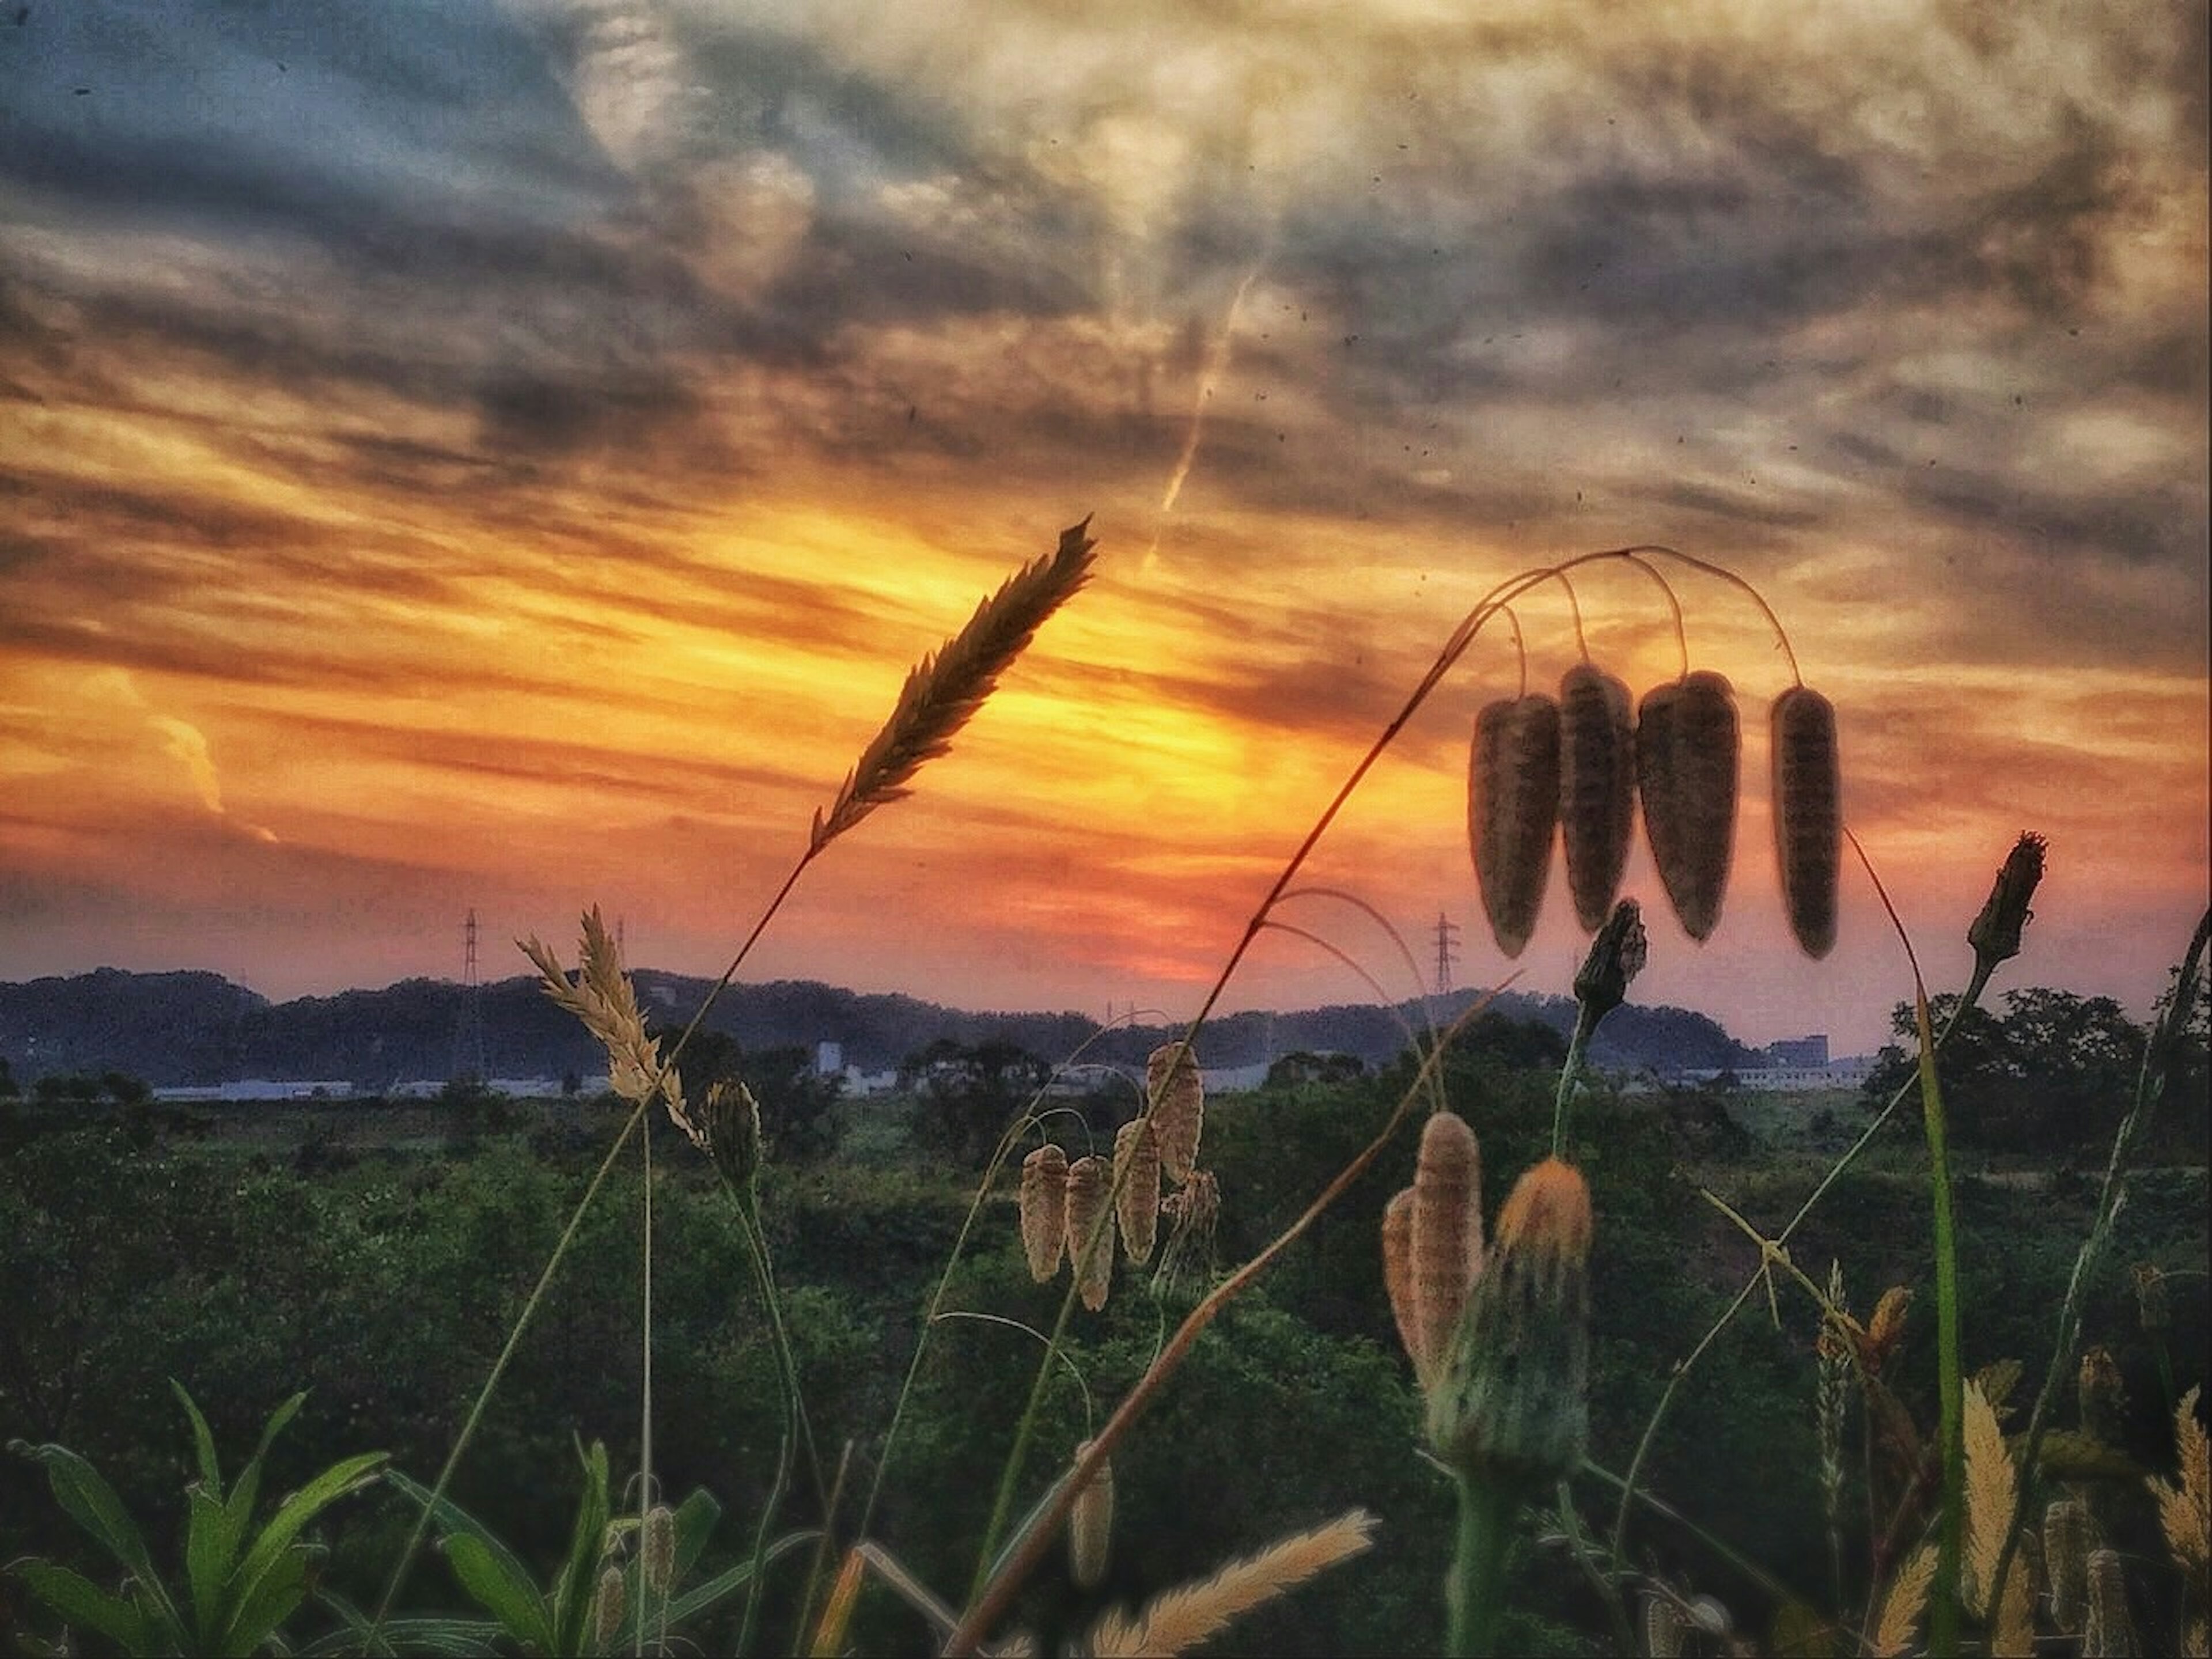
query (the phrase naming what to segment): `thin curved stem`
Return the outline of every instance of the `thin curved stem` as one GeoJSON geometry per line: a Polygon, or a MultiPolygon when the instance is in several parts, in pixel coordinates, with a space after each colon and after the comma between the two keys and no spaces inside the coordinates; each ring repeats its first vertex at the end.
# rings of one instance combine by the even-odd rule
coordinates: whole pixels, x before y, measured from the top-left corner
{"type": "MultiPolygon", "coordinates": [[[[641,1124],[641,1379],[639,1510],[641,1523],[653,1510],[653,1218],[652,1120],[649,1114],[641,1124]]],[[[641,1607],[636,1622],[635,1654],[643,1659],[647,1620],[641,1607]]]]}
{"type": "Polygon", "coordinates": [[[1799,687],[1804,684],[1796,653],[1784,626],[1762,594],[1748,580],[1725,568],[1662,544],[1648,544],[1626,550],[1631,553],[1645,553],[1668,556],[1735,586],[1751,599],[1768,623],[1787,659],[1794,682],[1799,687]]]}
{"type": "Polygon", "coordinates": [[[1561,567],[1552,573],[1565,590],[1577,649],[1583,661],[1587,664],[1592,660],[1586,636],[1583,616],[1577,592],[1572,583],[1565,574],[1565,568],[1561,567]]]}
{"type": "Polygon", "coordinates": [[[1516,614],[1510,605],[1500,608],[1511,629],[1516,653],[1518,678],[1517,698],[1525,699],[1528,694],[1528,655],[1522,628],[1516,614]]]}
{"type": "Polygon", "coordinates": [[[1690,672],[1690,659],[1683,609],[1675,591],[1657,569],[1641,556],[1632,553],[1626,556],[1626,562],[1648,574],[1660,587],[1670,609],[1678,648],[1680,679],[1686,679],[1690,672]]]}

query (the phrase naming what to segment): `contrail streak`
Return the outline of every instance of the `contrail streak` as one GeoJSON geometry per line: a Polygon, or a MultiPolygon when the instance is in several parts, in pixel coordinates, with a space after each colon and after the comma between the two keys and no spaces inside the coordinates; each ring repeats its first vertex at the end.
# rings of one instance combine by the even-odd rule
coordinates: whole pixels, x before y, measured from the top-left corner
{"type": "Polygon", "coordinates": [[[1231,297],[1221,329],[1209,349],[1202,367],[1191,418],[1183,445],[1165,486],[1142,568],[1146,574],[1155,568],[1166,519],[1174,508],[1194,465],[1202,438],[1206,414],[1214,390],[1228,368],[1241,310],[1249,290],[1265,266],[1265,253],[1246,272],[1231,297]]]}

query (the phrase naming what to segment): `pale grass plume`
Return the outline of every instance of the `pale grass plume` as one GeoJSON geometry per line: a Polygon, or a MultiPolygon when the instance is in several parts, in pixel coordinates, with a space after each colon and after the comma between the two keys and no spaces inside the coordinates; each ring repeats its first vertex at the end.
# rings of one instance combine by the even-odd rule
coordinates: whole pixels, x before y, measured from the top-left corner
{"type": "Polygon", "coordinates": [[[649,1036],[618,948],[595,905],[581,917],[580,969],[573,985],[555,953],[535,937],[517,943],[539,972],[542,988],[551,1000],[576,1017],[608,1054],[611,1088],[622,1097],[641,1106],[658,1091],[672,1120],[702,1153],[711,1152],[708,1135],[687,1107],[672,1067],[665,1073],[658,1046],[649,1036]]]}
{"type": "Polygon", "coordinates": [[[1172,1042],[1156,1048],[1147,1059],[1146,1087],[1163,1170],[1168,1178],[1179,1183],[1188,1181],[1194,1170],[1203,1122],[1203,1083],[1194,1056],[1185,1042],[1172,1042]]]}
{"type": "MultiPolygon", "coordinates": [[[[2017,1504],[2017,1480],[1998,1419],[1978,1381],[1970,1380],[1964,1384],[1964,1432],[1967,1505],[1964,1592],[1968,1610],[1978,1619],[1991,1616],[1988,1598],[1996,1564],[2017,1504]]],[[[2012,1577],[2024,1579],[2025,1572],[2016,1570],[2012,1577]]]]}
{"type": "Polygon", "coordinates": [[[2157,1501],[2161,1527],[2177,1565],[2193,1579],[2193,1587],[2201,1596],[2212,1565],[2212,1460],[2208,1459],[2208,1437],[2196,1414],[2200,1389],[2193,1386],[2177,1405],[2174,1423],[2179,1479],[2172,1483],[2153,1479],[2150,1483],[2157,1501]]]}
{"type": "Polygon", "coordinates": [[[1141,1264],[1150,1260],[1156,1241],[1160,1205],[1161,1160],[1152,1124],[1147,1118],[1139,1117],[1122,1126],[1116,1134],[1114,1158],[1117,1219],[1124,1245],[1132,1261],[1141,1264]]]}
{"type": "Polygon", "coordinates": [[[1315,1529],[1291,1535],[1250,1557],[1231,1562],[1208,1578],[1162,1594],[1132,1619],[1117,1611],[1109,1613],[1091,1632],[1090,1651],[1099,1659],[1133,1659],[1139,1656],[1174,1656],[1211,1639],[1237,1616],[1278,1597],[1328,1568],[1366,1551],[1371,1545],[1375,1517],[1357,1508],[1315,1529]]]}
{"type": "Polygon", "coordinates": [[[948,751],[952,738],[976,712],[1042,624],[1083,586],[1092,570],[1096,543],[1086,535],[1089,518],[1062,532],[1056,550],[1025,566],[982,603],[960,632],[911,670],[890,717],[863,752],[826,812],[817,809],[811,830],[810,855],[861,821],[871,811],[909,794],[908,781],[926,762],[948,751]]]}
{"type": "Polygon", "coordinates": [[[1419,1321],[1414,1301],[1411,1243],[1415,1189],[1407,1187],[1394,1195],[1386,1206],[1382,1226],[1383,1273],[1387,1296],[1401,1343],[1414,1365],[1419,1383],[1426,1389],[1431,1367],[1421,1348],[1419,1321]]]}
{"type": "Polygon", "coordinates": [[[1924,1613],[1937,1562],[1934,1545],[1923,1543],[1904,1561],[1890,1583],[1875,1622],[1871,1647],[1877,1659],[1900,1659],[1910,1651],[1914,1633],[1924,1613]]]}
{"type": "Polygon", "coordinates": [[[1031,1152],[1024,1160],[1020,1176],[1018,1204],[1020,1228],[1027,1263],[1034,1281],[1044,1284],[1056,1274],[1064,1248],[1068,1162],[1061,1147],[1048,1143],[1031,1152]]]}

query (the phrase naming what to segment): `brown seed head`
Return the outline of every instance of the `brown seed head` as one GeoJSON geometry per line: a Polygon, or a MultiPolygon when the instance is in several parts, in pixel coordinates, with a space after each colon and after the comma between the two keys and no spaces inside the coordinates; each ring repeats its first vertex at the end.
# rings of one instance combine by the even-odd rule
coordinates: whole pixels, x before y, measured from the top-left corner
{"type": "MultiPolygon", "coordinates": [[[[1067,1520],[1072,1576],[1078,1588],[1093,1589],[1104,1579],[1109,1556],[1114,1505],[1114,1487],[1110,1459],[1103,1460],[1089,1481],[1076,1496],[1067,1520]]],[[[1076,1462],[1089,1452],[1091,1443],[1086,1441],[1077,1449],[1076,1462]]]]}
{"type": "Polygon", "coordinates": [[[2115,1550],[2101,1548],[2091,1552],[2087,1570],[2087,1609],[2081,1651],[2085,1659],[2129,1659],[2138,1651],[2128,1607],[2123,1557],[2115,1550]]]}
{"type": "Polygon", "coordinates": [[[1179,1183],[1188,1180],[1194,1165],[1203,1124],[1203,1085],[1194,1057],[1185,1043],[1173,1042],[1157,1048],[1147,1059],[1146,1089],[1152,1121],[1163,1168],[1168,1177],[1179,1183]]]}
{"type": "Polygon", "coordinates": [[[1381,1225],[1384,1282],[1394,1319],[1402,1345],[1415,1366],[1417,1378],[1425,1388],[1427,1381],[1425,1360],[1420,1348],[1413,1285],[1411,1244],[1415,1189],[1410,1187],[1400,1190],[1387,1204],[1381,1225]]]}
{"type": "Polygon", "coordinates": [[[1066,1233],[1066,1212],[1068,1162],[1061,1147],[1048,1143],[1032,1151],[1024,1160],[1018,1191],[1021,1235],[1028,1266],[1035,1282],[1044,1283],[1052,1279],[1058,1270],[1066,1233]]]}
{"type": "Polygon", "coordinates": [[[674,1512],[665,1505],[654,1505],[644,1517],[641,1532],[640,1559],[645,1584],[653,1595],[665,1596],[672,1590],[675,1575],[676,1534],[674,1512]]]}
{"type": "Polygon", "coordinates": [[[1910,1287],[1892,1286],[1882,1294],[1869,1320],[1863,1359],[1869,1372],[1878,1372],[1901,1340],[1913,1292],[1910,1287]]]}
{"type": "Polygon", "coordinates": [[[709,1155],[721,1177],[742,1193],[750,1191],[763,1160],[763,1137],[758,1104],[742,1079],[720,1079],[709,1084],[701,1114],[709,1155]]]}
{"type": "Polygon", "coordinates": [[[2022,832],[1998,872],[1985,904],[1968,930],[1967,939],[1976,953],[1978,972],[1986,972],[2020,953],[2023,927],[2033,918],[2032,900],[2045,872],[2046,841],[2033,832],[2022,832]]]}
{"type": "Polygon", "coordinates": [[[1585,662],[1570,670],[1562,680],[1560,697],[1560,819],[1569,883],[1580,926],[1591,933],[1601,927],[1613,906],[1625,868],[1634,818],[1635,755],[1629,691],[1623,681],[1585,662]]]}
{"type": "Polygon", "coordinates": [[[2125,1445],[2126,1391],[2123,1376],[2109,1349],[2102,1345],[2092,1345],[2081,1355],[2077,1384],[2081,1425],[2085,1431],[2108,1446],[2125,1445]]]}
{"type": "Polygon", "coordinates": [[[2063,1632],[2078,1634],[2086,1616],[2087,1562],[2092,1543],[2090,1520],[2087,1505],[2078,1498],[2067,1498],[2053,1501],[2046,1507],[2043,1531],[2045,1568],[2051,1592],[2053,1620],[2063,1632]]]}
{"type": "Polygon", "coordinates": [[[1461,1324],[1470,1288],[1475,1281],[1482,1255],[1479,1147],[1474,1132],[1457,1114],[1446,1110],[1433,1113],[1424,1127],[1417,1156],[1409,1241],[1414,1333],[1411,1351],[1418,1375],[1426,1381],[1440,1365],[1461,1324]]]}
{"type": "Polygon", "coordinates": [[[1732,686],[1718,673],[1699,671],[1647,693],[1639,708],[1635,741],[1638,787],[1648,841],[1670,904],[1686,933],[1702,943],[1717,925],[1731,866],[1738,795],[1740,727],[1732,686]]]}
{"type": "Polygon", "coordinates": [[[1160,1207],[1161,1162],[1152,1121],[1140,1116],[1122,1126],[1116,1134],[1114,1158],[1117,1218],[1125,1249],[1133,1261],[1140,1264],[1149,1260],[1154,1247],[1160,1207]]]}
{"type": "Polygon", "coordinates": [[[1771,805],[1784,902],[1794,935],[1808,957],[1823,958],[1834,945],[1841,847],[1840,772],[1834,709],[1827,699],[1802,684],[1784,691],[1773,703],[1771,717],[1771,805]]]}
{"type": "Polygon", "coordinates": [[[611,1652],[620,1632],[626,1609],[626,1583],[621,1568],[611,1564],[601,1572],[589,1612],[596,1652],[611,1652]]]}
{"type": "Polygon", "coordinates": [[[1595,938],[1574,980],[1574,994],[1593,1024],[1624,1001],[1630,984],[1648,959],[1648,936],[1641,922],[1640,907],[1634,899],[1621,899],[1595,938]]]}
{"type": "Polygon", "coordinates": [[[1510,958],[1521,954],[1538,920],[1548,876],[1561,799],[1559,712],[1550,697],[1534,695],[1486,705],[1476,719],[1468,778],[1468,825],[1473,860],[1484,907],[1500,951],[1510,958]]]}
{"type": "Polygon", "coordinates": [[[1587,1437],[1589,1346],[1588,1259],[1593,1224],[1587,1186],[1577,1170],[1549,1158],[1521,1176],[1500,1215],[1493,1241],[1430,1400],[1429,1425],[1431,1444],[1458,1471],[1545,1490],[1577,1468],[1587,1437]]]}
{"type": "Polygon", "coordinates": [[[1079,1289],[1085,1307],[1094,1312],[1103,1308],[1109,1297],[1114,1255],[1112,1237],[1102,1237],[1091,1249],[1086,1262],[1084,1252],[1094,1228],[1104,1216],[1111,1170],[1104,1159],[1087,1155],[1069,1165],[1066,1191],[1066,1249],[1080,1273],[1079,1289]]]}
{"type": "Polygon", "coordinates": [[[2140,1323],[2146,1334],[2156,1334],[2170,1328],[2171,1316],[2166,1273],[2154,1264],[2148,1261],[2135,1264],[2130,1272],[2138,1305],[2140,1323]]]}

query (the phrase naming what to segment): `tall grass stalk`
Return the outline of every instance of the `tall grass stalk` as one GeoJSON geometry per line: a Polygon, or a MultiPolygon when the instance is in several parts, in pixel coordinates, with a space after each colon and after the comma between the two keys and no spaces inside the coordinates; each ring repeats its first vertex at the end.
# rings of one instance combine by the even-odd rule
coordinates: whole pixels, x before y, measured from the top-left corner
{"type": "Polygon", "coordinates": [[[2124,1194],[2124,1175],[2136,1140],[2162,1096],[2173,1050],[2187,1025],[2209,943],[2212,945],[2212,909],[2198,923],[2177,974],[2172,998],[2153,1033],[2139,1069],[2135,1099],[2115,1134],[2091,1229],[2077,1255],[2060,1312],[2056,1349],[2038,1393],[2017,1461],[2024,1486],[1990,1577],[1990,1604],[1998,1607],[2005,1580],[2017,1549],[2039,1467],[2038,1461],[2061,1379],[2072,1373],[2080,1336],[2083,1301],[2106,1255],[2124,1194]]]}

